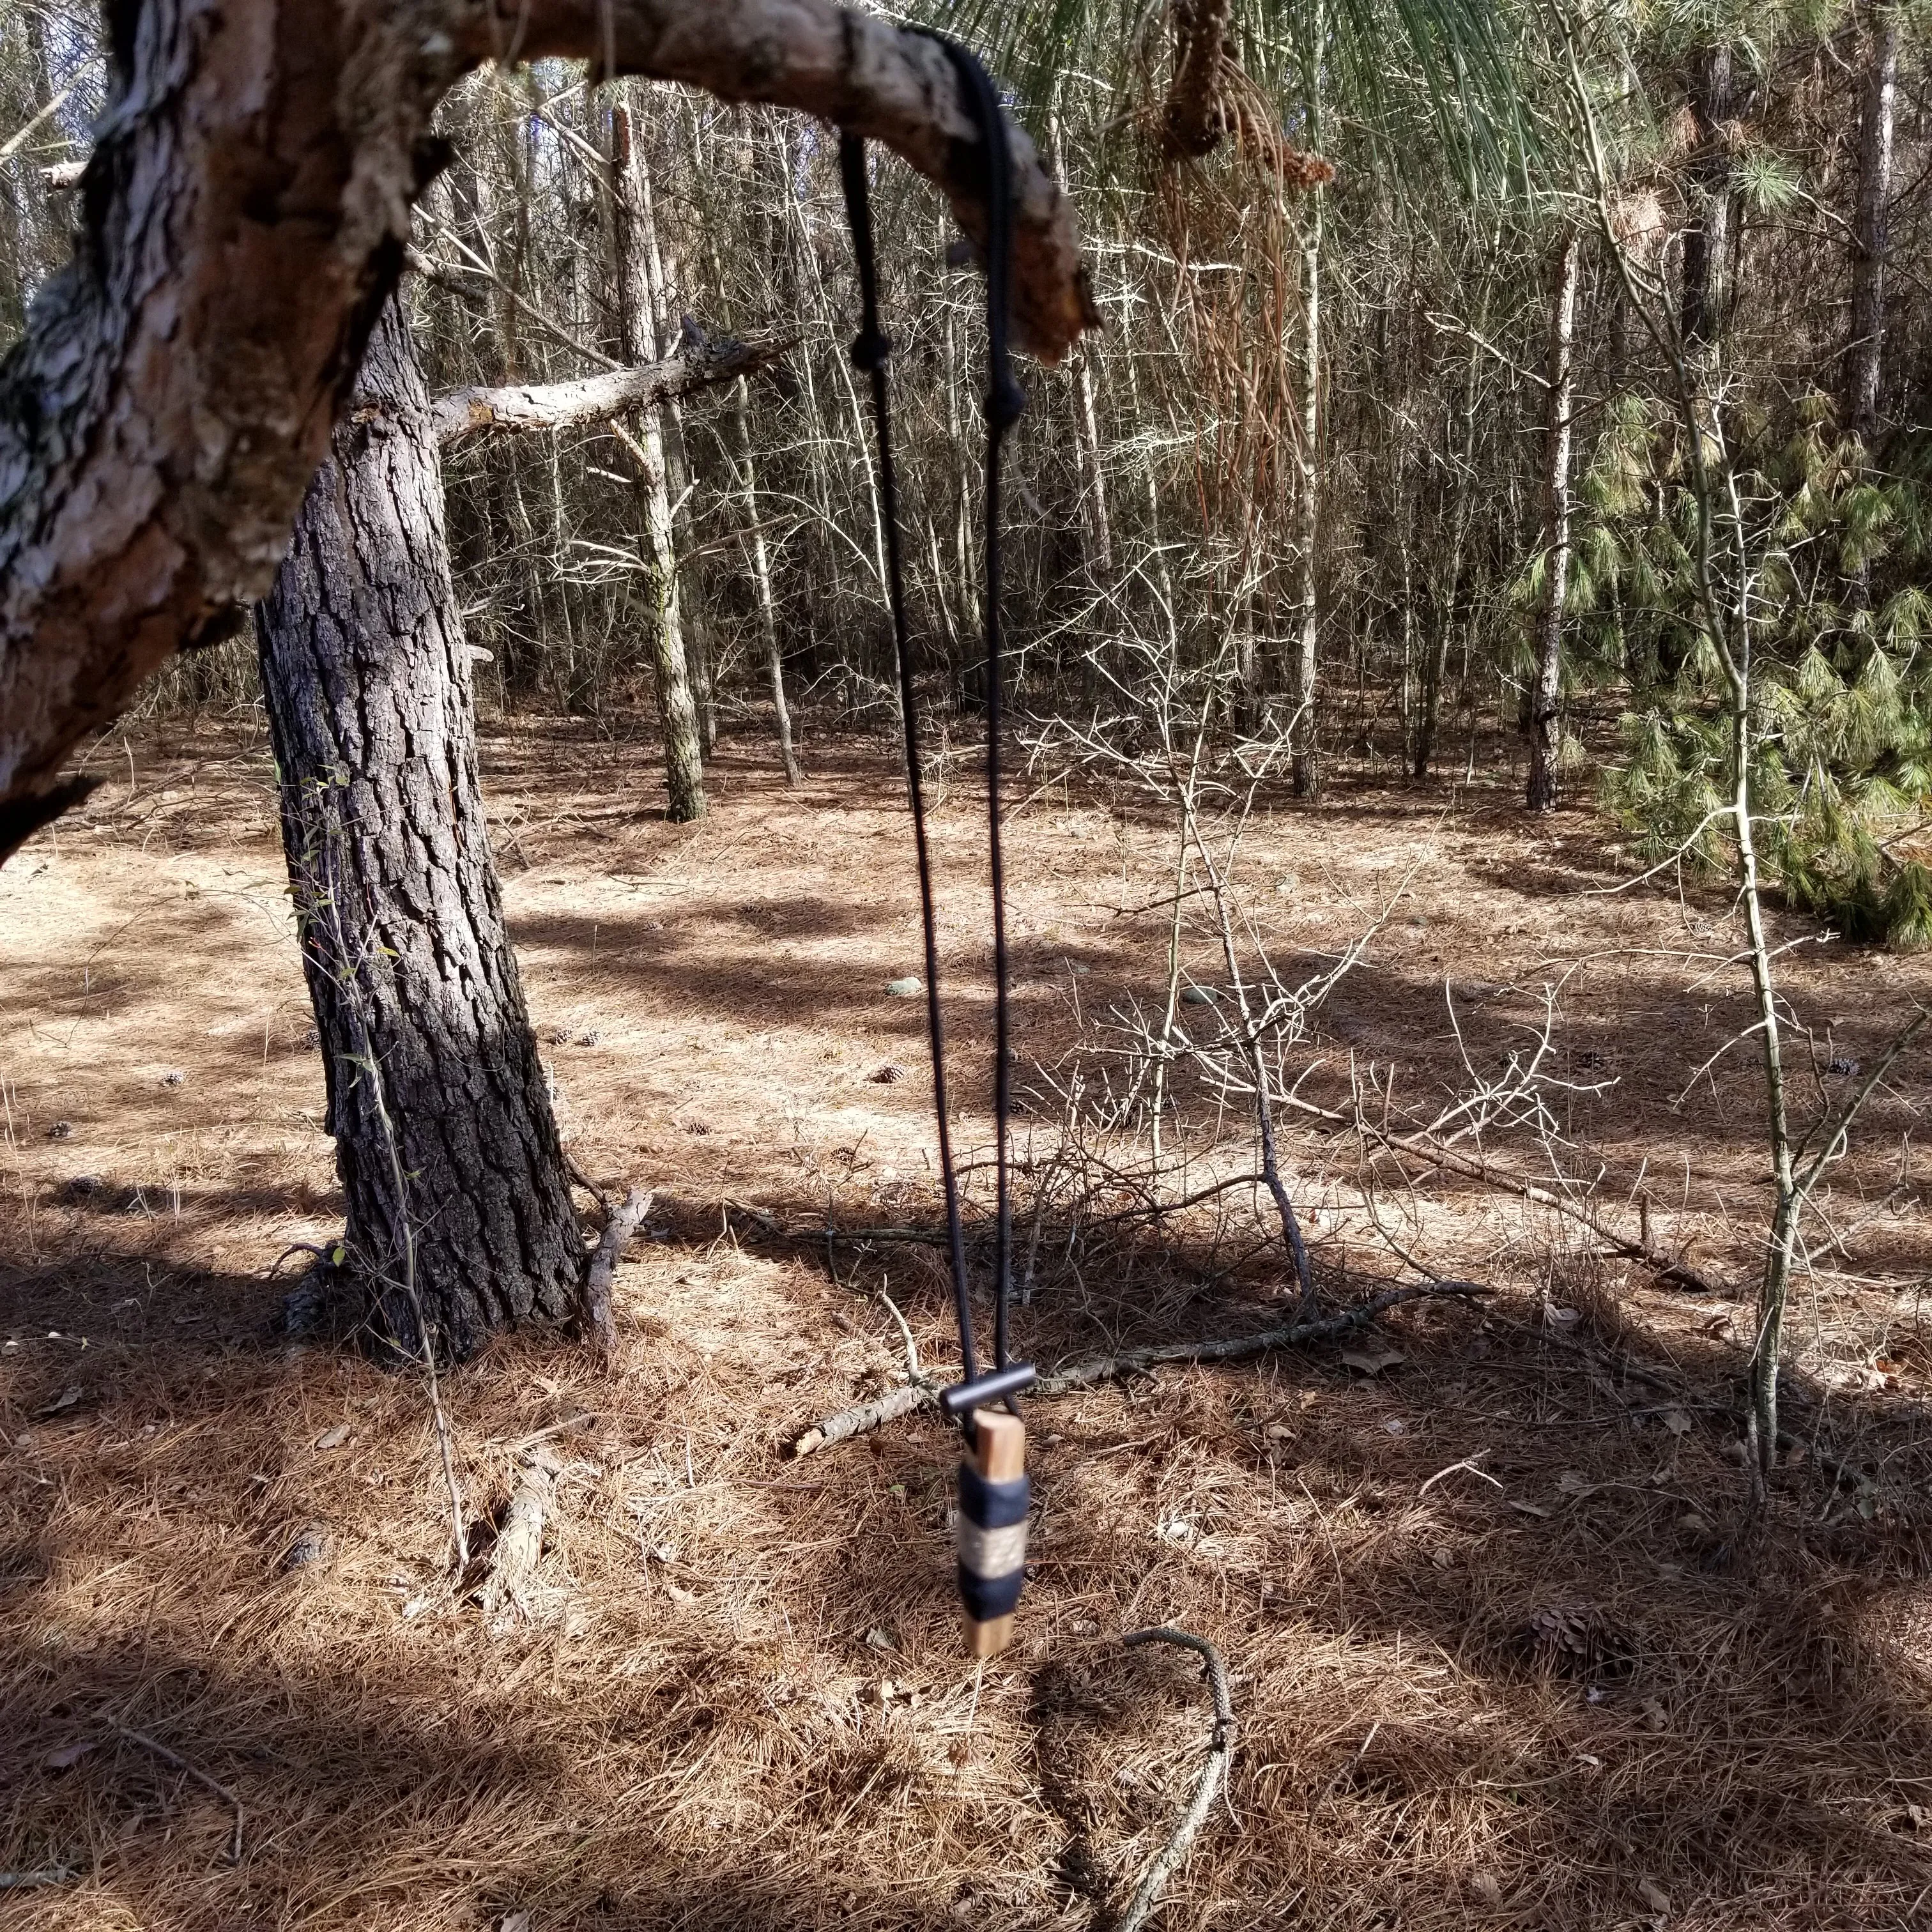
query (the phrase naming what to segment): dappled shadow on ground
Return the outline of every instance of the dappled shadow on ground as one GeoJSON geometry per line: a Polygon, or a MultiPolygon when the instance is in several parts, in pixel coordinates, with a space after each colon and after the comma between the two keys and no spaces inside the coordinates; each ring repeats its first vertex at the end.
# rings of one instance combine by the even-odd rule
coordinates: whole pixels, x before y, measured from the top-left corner
{"type": "MultiPolygon", "coordinates": [[[[254,910],[218,918],[200,894],[275,877],[266,819],[231,854],[202,849],[149,914],[170,806],[142,764],[124,847],[72,840],[42,878],[8,872],[10,1117],[0,1316],[0,1870],[75,1874],[7,1900],[9,1925],[206,1932],[244,1924],[572,1928],[1099,1928],[1120,1906],[1192,1784],[1207,1728],[1191,1665],[1118,1646],[1123,1630],[1173,1621],[1227,1652],[1240,1721],[1233,1781],[1167,1908],[1174,1923],[1408,1928],[1653,1925],[1706,1928],[1915,1926],[1932,1900],[1924,1492],[1932,1462],[1916,1310],[1893,1289],[1924,1272],[1910,1072],[1880,1099],[1844,1174],[1846,1280],[1803,1310],[1808,1355],[1839,1292],[1861,1379],[1792,1375],[1769,1525],[1744,1522],[1736,1418],[1749,1310],[1678,1295],[1513,1208],[1508,1240],[1478,1183],[1423,1181],[1433,1258],[1500,1290],[1483,1302],[1417,1302],[1356,1341],[1142,1377],[1033,1406],[1034,1568],[1018,1648],[978,1680],[958,1655],[946,1523],[955,1442],[927,1414],[797,1461],[799,1432],[904,1372],[898,1310],[934,1374],[956,1359],[936,1234],[918,1004],[882,992],[917,961],[916,906],[890,748],[808,749],[808,786],[788,796],[749,746],[728,749],[704,826],[664,824],[647,748],[518,727],[485,747],[513,927],[573,1153],[600,1182],[652,1184],[658,1201],[618,1284],[619,1357],[608,1376],[559,1334],[508,1338],[442,1384],[465,1525],[495,1519],[533,1447],[562,1464],[546,1552],[524,1598],[494,1608],[449,1586],[450,1497],[422,1382],[274,1334],[274,1256],[338,1214],[292,944],[254,910]],[[117,1720],[218,1780],[244,1812],[242,1862],[228,1864],[229,1805],[117,1720]]],[[[1742,1022],[1739,982],[1687,989],[1719,947],[1670,904],[1546,891],[1533,836],[1478,800],[1346,782],[1318,809],[1270,801],[1250,834],[1251,907],[1281,959],[1317,962],[1395,901],[1368,964],[1320,1018],[1310,1092],[1346,1097],[1350,1058],[1429,1097],[1518,1048],[1564,970],[1564,1061],[1570,1132],[1609,1161],[1608,1202],[1649,1174],[1666,1238],[1699,1237],[1723,1286],[1747,1283],[1762,1216],[1751,1075],[1727,1064],[1680,1104],[1690,1070],[1742,1022]]],[[[1022,1194],[1020,1348],[1048,1366],[1118,1346],[1248,1335],[1287,1318],[1278,1236],[1246,1196],[1156,1226],[1104,1186],[1072,1219],[1022,1194]]],[[[1078,796],[1030,805],[1012,831],[1023,1058],[1060,1068],[1096,1015],[1161,985],[1171,826],[1078,796]]],[[[965,1144],[983,1146],[984,940],[978,811],[961,778],[938,816],[965,1144]]],[[[1853,1058],[1886,1037],[1920,968],[1790,955],[1794,1002],[1853,1058]]],[[[1390,1259],[1363,1222],[1310,1224],[1330,1302],[1368,1294],[1390,1259]]],[[[1245,1167],[1244,1130],[1184,1084],[1168,1145],[1245,1167]]],[[[1288,1147],[1306,1200],[1354,1174],[1346,1146],[1295,1127],[1288,1147]]],[[[1046,1173],[1058,1102],[1034,1076],[1036,1163],[1046,1173]]],[[[1220,985],[1213,934],[1187,932],[1187,970],[1220,985]]]]}
{"type": "MultiPolygon", "coordinates": [[[[1932,1746],[1932,1688],[1921,1660],[1932,1427],[1916,1403],[1792,1388],[1786,1410],[1807,1451],[1780,1472],[1768,1526],[1753,1531],[1738,1509],[1737,1347],[1654,1329],[1654,1296],[1613,1294],[1586,1258],[1550,1295],[1411,1304],[1359,1344],[1146,1377],[1032,1408],[1037,1509],[1022,1644],[976,1688],[952,1636],[945,1524],[951,1443],[925,1418],[796,1462],[783,1450],[804,1422],[889,1378],[899,1348],[880,1295],[890,1293],[932,1363],[947,1360],[944,1282],[915,1244],[824,1243],[810,1197],[767,1203],[765,1222],[680,1197],[620,1280],[623,1346],[611,1378],[556,1336],[508,1340],[445,1386],[470,1518],[502,1496],[521,1444],[546,1431],[566,1460],[550,1552],[521,1612],[493,1614],[446,1587],[447,1506],[419,1384],[272,1335],[274,1283],[182,1274],[158,1285],[139,1256],[6,1276],[0,1413],[16,1472],[0,1540],[0,1771],[6,1868],[78,1871],[11,1907],[20,1924],[206,1928],[274,1921],[476,1926],[526,1910],[536,1925],[996,1927],[1105,1924],[1189,1788],[1205,1734],[1201,1689],[1180,1664],[1117,1648],[1120,1630],[1171,1621],[1212,1637],[1233,1664],[1241,1726],[1231,1798],[1180,1883],[1178,1911],[1346,1926],[1646,1923],[1667,1897],[1675,1924],[1908,1924],[1932,1874],[1918,1773],[1932,1746]],[[229,1865],[230,1805],[116,1723],[162,1744],[240,1802],[244,1855],[229,1865]]],[[[1047,1364],[1107,1346],[1242,1334],[1283,1317],[1261,1267],[1231,1276],[1181,1234],[1090,1230],[1021,1312],[1023,1345],[1047,1364]]]]}

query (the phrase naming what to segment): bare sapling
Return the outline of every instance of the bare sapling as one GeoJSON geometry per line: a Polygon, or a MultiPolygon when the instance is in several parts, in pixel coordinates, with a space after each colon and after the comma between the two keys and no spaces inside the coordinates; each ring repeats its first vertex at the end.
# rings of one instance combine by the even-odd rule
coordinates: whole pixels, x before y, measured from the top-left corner
{"type": "MultiPolygon", "coordinates": [[[[1770,614],[1762,589],[1766,555],[1753,544],[1738,476],[1726,442],[1721,358],[1717,339],[1687,341],[1660,274],[1639,263],[1626,244],[1613,213],[1612,173],[1591,95],[1572,40],[1568,49],[1570,102],[1581,136],[1598,232],[1619,279],[1625,301],[1664,358],[1696,524],[1690,548],[1696,616],[1721,674],[1728,727],[1727,800],[1721,812],[1729,824],[1756,1018],[1750,1028],[1760,1042],[1773,1202],[1760,1279],[1757,1323],[1748,1376],[1748,1475],[1752,1505],[1763,1509],[1778,1450],[1778,1382],[1790,1288],[1805,1202],[1828,1161],[1842,1150],[1855,1117],[1877,1084],[1874,1076],[1828,1120],[1819,1152],[1800,1169],[1790,1115],[1781,1028],[1784,1016],[1764,914],[1764,890],[1751,795],[1751,772],[1760,730],[1752,663],[1755,628],[1770,614]]],[[[1883,1058],[1888,1066],[1923,1024],[1922,1013],[1883,1058]]]]}

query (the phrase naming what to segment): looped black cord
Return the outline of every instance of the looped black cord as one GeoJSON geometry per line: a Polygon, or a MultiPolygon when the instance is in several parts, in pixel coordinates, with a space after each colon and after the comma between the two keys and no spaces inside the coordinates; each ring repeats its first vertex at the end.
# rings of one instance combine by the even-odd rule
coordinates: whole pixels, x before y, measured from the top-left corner
{"type": "MultiPolygon", "coordinates": [[[[988,372],[984,550],[988,701],[987,779],[995,993],[996,1244],[994,1290],[996,1370],[1007,1369],[1011,1270],[1010,1011],[1000,801],[1003,670],[1000,632],[1000,454],[1004,435],[1023,410],[1024,398],[1012,375],[1008,342],[1012,236],[1011,164],[1005,122],[990,78],[970,52],[934,34],[960,77],[962,104],[980,132],[986,167],[988,372]]],[[[935,908],[920,775],[914,690],[904,592],[885,364],[891,345],[879,327],[878,280],[862,139],[848,134],[841,136],[841,172],[858,266],[862,326],[852,350],[855,365],[872,374],[887,570],[920,884],[926,975],[928,1034],[932,1060],[939,1154],[964,1382],[978,1379],[956,1175],[952,1156],[939,990],[935,908]]]]}
{"type": "Polygon", "coordinates": [[[886,366],[891,343],[879,326],[878,283],[862,138],[844,133],[839,144],[842,180],[858,263],[862,326],[851,351],[855,364],[871,375],[890,605],[921,905],[928,1031],[950,1258],[964,1376],[970,1382],[976,1374],[973,1322],[956,1174],[952,1153],[932,866],[923,798],[914,677],[903,580],[895,470],[892,455],[886,366]]]}
{"type": "Polygon", "coordinates": [[[987,168],[987,273],[988,358],[984,530],[985,619],[987,668],[987,766],[989,855],[994,940],[995,1020],[994,1107],[996,1138],[995,1366],[1004,1370],[1008,1363],[1011,1262],[1010,1179],[1008,1148],[1010,1090],[1009,985],[1000,814],[1003,665],[1000,622],[1001,556],[1000,509],[1004,434],[1023,411],[1024,399],[1012,375],[1008,340],[1012,243],[1011,161],[1004,120],[990,78],[976,58],[955,44],[934,35],[959,76],[964,103],[977,125],[987,168]]]}

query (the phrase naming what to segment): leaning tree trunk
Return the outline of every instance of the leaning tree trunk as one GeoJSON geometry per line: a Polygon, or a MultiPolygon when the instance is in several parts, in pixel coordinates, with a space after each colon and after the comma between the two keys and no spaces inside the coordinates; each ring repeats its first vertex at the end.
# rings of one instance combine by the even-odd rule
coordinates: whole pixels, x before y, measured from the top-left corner
{"type": "MultiPolygon", "coordinates": [[[[632,444],[640,538],[656,692],[664,747],[668,816],[674,823],[688,822],[705,814],[700,730],[684,640],[679,600],[674,532],[662,410],[646,408],[639,416],[640,437],[632,444]]],[[[633,146],[629,112],[620,105],[610,110],[610,171],[621,358],[627,363],[649,362],[655,348],[644,186],[633,146]]]]}
{"type": "Polygon", "coordinates": [[[346,1202],[344,1255],[328,1286],[382,1346],[453,1360],[472,1353],[493,1331],[534,1317],[562,1318],[576,1307],[585,1256],[559,1138],[504,922],[478,786],[467,656],[447,560],[441,478],[430,407],[399,302],[392,297],[370,336],[353,403],[299,512],[291,549],[257,617],[263,685],[279,776],[284,843],[327,1079],[328,1115],[346,1202]]]}
{"type": "Polygon", "coordinates": [[[1531,722],[1531,763],[1526,804],[1532,812],[1550,812],[1556,806],[1563,621],[1570,554],[1570,472],[1573,435],[1573,350],[1581,236],[1574,229],[1566,234],[1558,250],[1548,339],[1545,548],[1545,575],[1538,614],[1537,666],[1531,722]]]}
{"type": "Polygon", "coordinates": [[[1859,137],[1858,175],[1849,334],[1844,360],[1844,421],[1849,430],[1869,446],[1877,433],[1882,347],[1886,330],[1885,270],[1888,236],[1887,206],[1891,195],[1895,98],[1900,32],[1897,14],[1888,6],[1876,10],[1870,27],[1871,44],[1865,76],[1859,137]]]}

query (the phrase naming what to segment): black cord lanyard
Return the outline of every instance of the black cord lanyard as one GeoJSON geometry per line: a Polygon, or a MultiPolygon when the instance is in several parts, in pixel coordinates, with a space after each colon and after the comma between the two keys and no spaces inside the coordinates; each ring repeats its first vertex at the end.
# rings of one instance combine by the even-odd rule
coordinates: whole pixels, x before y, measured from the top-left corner
{"type": "Polygon", "coordinates": [[[1010,1014],[1000,805],[1002,660],[1000,624],[1001,448],[1005,433],[1021,413],[1024,400],[1012,373],[1007,338],[1012,233],[1011,164],[1004,120],[989,77],[970,53],[934,34],[960,76],[962,103],[978,128],[987,164],[987,266],[989,362],[984,538],[986,638],[988,684],[986,760],[995,1002],[996,1228],[994,1372],[982,1378],[979,1372],[957,1179],[952,1156],[939,982],[935,904],[919,754],[919,738],[890,433],[886,365],[892,344],[880,327],[878,278],[862,137],[842,134],[840,169],[862,292],[862,327],[851,351],[855,365],[870,374],[876,433],[887,575],[921,902],[928,1028],[951,1270],[962,1351],[963,1382],[941,1396],[948,1414],[965,1422],[976,1406],[1012,1399],[1035,1378],[1031,1364],[1011,1364],[1008,1356],[1011,1266],[1010,1014]]]}

